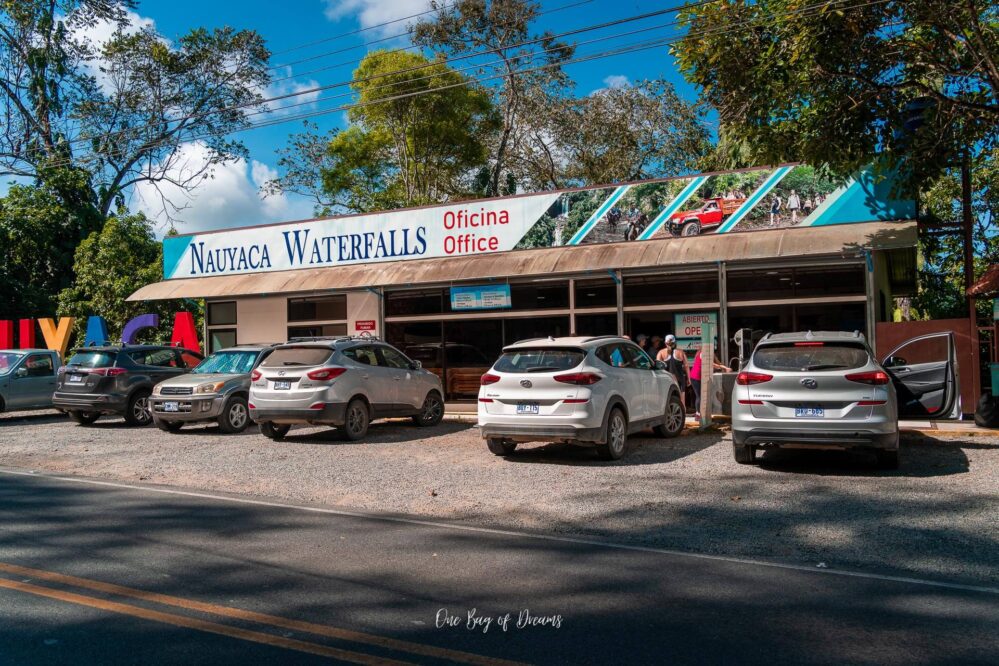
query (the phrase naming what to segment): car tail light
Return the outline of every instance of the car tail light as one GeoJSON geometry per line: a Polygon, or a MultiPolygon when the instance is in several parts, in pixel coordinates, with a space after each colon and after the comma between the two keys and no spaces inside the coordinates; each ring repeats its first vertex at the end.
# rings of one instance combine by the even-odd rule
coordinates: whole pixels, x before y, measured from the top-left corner
{"type": "Polygon", "coordinates": [[[746,400],[740,399],[737,403],[744,405],[762,405],[764,404],[762,400],[746,400]]]}
{"type": "Polygon", "coordinates": [[[556,382],[578,385],[591,385],[596,383],[602,379],[600,375],[593,373],[568,373],[570,374],[557,375],[553,378],[556,382]]]}
{"type": "Polygon", "coordinates": [[[325,407],[325,403],[319,402],[315,403],[314,403],[308,408],[311,410],[321,410],[325,407]]]}
{"type": "Polygon", "coordinates": [[[480,381],[480,385],[484,386],[496,383],[496,382],[500,381],[500,377],[492,374],[486,373],[481,376],[480,381]]]}
{"type": "Polygon", "coordinates": [[[109,377],[114,377],[126,374],[128,369],[117,367],[111,367],[109,368],[95,368],[88,371],[92,374],[109,377]]]}
{"type": "Polygon", "coordinates": [[[858,406],[874,406],[885,405],[887,401],[885,400],[862,400],[857,403],[858,406]]]}
{"type": "Polygon", "coordinates": [[[327,381],[338,377],[346,372],[347,368],[338,367],[333,368],[324,368],[306,373],[309,379],[321,381],[327,381]]]}
{"type": "Polygon", "coordinates": [[[586,403],[590,400],[587,397],[582,399],[569,399],[563,400],[564,404],[581,404],[586,403]]]}
{"type": "Polygon", "coordinates": [[[248,403],[248,408],[251,409],[256,409],[256,408],[255,404],[251,403],[248,403]]]}
{"type": "Polygon", "coordinates": [[[256,369],[252,371],[251,376],[251,381],[255,382],[260,380],[262,376],[262,374],[258,369],[257,371],[256,369]]]}
{"type": "Polygon", "coordinates": [[[803,342],[795,342],[793,346],[800,347],[817,347],[824,346],[825,343],[820,341],[807,341],[803,342]]]}
{"type": "Polygon", "coordinates": [[[491,398],[479,398],[478,401],[484,403],[491,403],[495,401],[491,398]]]}
{"type": "Polygon", "coordinates": [[[750,385],[768,382],[772,380],[774,376],[763,373],[747,372],[743,371],[737,375],[736,382],[739,385],[750,385]]]}
{"type": "Polygon", "coordinates": [[[850,381],[871,385],[885,385],[889,383],[890,379],[885,372],[879,370],[877,371],[872,371],[845,375],[845,378],[850,381]]]}

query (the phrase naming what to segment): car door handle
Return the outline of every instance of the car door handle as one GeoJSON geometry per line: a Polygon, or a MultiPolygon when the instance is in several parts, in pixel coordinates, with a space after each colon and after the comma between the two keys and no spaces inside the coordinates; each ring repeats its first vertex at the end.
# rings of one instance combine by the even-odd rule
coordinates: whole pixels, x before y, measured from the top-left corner
{"type": "Polygon", "coordinates": [[[393,380],[397,381],[401,381],[402,379],[402,377],[401,376],[397,376],[393,378],[395,379],[393,380]]]}
{"type": "Polygon", "coordinates": [[[893,369],[893,372],[902,373],[904,373],[911,372],[911,368],[907,367],[899,367],[893,369]]]}

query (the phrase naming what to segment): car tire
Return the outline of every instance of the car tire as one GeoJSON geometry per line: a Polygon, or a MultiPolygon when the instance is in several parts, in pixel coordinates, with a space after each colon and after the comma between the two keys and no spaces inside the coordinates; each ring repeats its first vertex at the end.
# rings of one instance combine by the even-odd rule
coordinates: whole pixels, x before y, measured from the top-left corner
{"type": "Polygon", "coordinates": [[[734,457],[736,462],[740,464],[750,465],[755,463],[755,459],[756,447],[749,445],[734,445],[734,457]]]}
{"type": "Polygon", "coordinates": [[[623,411],[618,408],[613,408],[607,420],[605,435],[605,443],[597,445],[597,450],[599,457],[605,460],[617,460],[623,457],[626,449],[628,424],[623,411]]]}
{"type": "Polygon", "coordinates": [[[516,442],[507,441],[500,438],[487,438],[486,443],[489,451],[498,456],[509,456],[514,452],[517,446],[516,442]]]}
{"type": "Polygon", "coordinates": [[[141,389],[134,392],[128,400],[124,417],[127,424],[131,426],[149,426],[152,422],[152,417],[151,406],[149,400],[151,394],[149,390],[141,389]]]}
{"type": "Polygon", "coordinates": [[[227,434],[235,434],[243,432],[248,426],[250,422],[247,400],[241,396],[232,396],[225,403],[221,414],[218,420],[220,431],[227,434]]]}
{"type": "Polygon", "coordinates": [[[878,469],[887,470],[895,470],[899,468],[899,450],[879,449],[875,451],[878,469]]]}
{"type": "Polygon", "coordinates": [[[353,399],[348,405],[344,417],[344,424],[342,428],[343,433],[346,439],[350,441],[357,441],[361,439],[366,435],[370,421],[370,414],[366,403],[360,399],[353,399]]]}
{"type": "Polygon", "coordinates": [[[160,429],[166,432],[175,433],[182,429],[185,423],[178,421],[167,421],[156,419],[154,419],[155,425],[160,429]]]}
{"type": "Polygon", "coordinates": [[[681,229],[680,236],[683,237],[696,236],[700,234],[701,226],[698,221],[690,221],[685,223],[684,223],[681,229]]]}
{"type": "Polygon", "coordinates": [[[68,414],[71,420],[81,425],[89,425],[95,423],[100,416],[100,413],[96,412],[89,412],[76,410],[72,410],[68,412],[68,414]]]}
{"type": "Polygon", "coordinates": [[[263,422],[259,424],[260,432],[266,437],[277,442],[285,438],[290,429],[291,425],[278,425],[271,422],[263,422]]]}
{"type": "Polygon", "coordinates": [[[667,403],[665,411],[665,424],[654,427],[654,431],[657,436],[665,438],[672,438],[677,436],[683,431],[685,424],[685,415],[683,407],[678,394],[672,394],[667,403]]]}
{"type": "Polygon", "coordinates": [[[419,414],[413,415],[412,419],[415,425],[422,427],[430,427],[438,425],[442,420],[444,413],[444,403],[440,395],[437,391],[431,391],[426,397],[419,414]]]}

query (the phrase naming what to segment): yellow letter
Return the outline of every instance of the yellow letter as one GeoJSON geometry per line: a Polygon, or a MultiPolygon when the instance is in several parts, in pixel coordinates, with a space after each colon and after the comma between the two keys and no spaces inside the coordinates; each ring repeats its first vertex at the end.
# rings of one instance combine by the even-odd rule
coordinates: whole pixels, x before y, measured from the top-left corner
{"type": "Polygon", "coordinates": [[[64,317],[59,319],[58,328],[51,318],[43,318],[37,319],[48,349],[58,351],[63,360],[67,350],[70,335],[74,322],[74,317],[64,317]]]}

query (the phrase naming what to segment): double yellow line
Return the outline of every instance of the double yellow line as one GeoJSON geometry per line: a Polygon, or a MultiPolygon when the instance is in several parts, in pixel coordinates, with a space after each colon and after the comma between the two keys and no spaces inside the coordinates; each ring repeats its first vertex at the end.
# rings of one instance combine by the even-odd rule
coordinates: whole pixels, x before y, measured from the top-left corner
{"type": "MultiPolygon", "coordinates": [[[[372,646],[406,654],[480,666],[508,666],[518,663],[484,656],[319,624],[157,593],[79,577],[6,563],[0,563],[0,572],[83,589],[262,625],[372,646]]],[[[60,601],[176,626],[359,664],[403,664],[407,662],[242,628],[174,613],[165,612],[34,584],[0,577],[0,587],[60,601]]]]}

